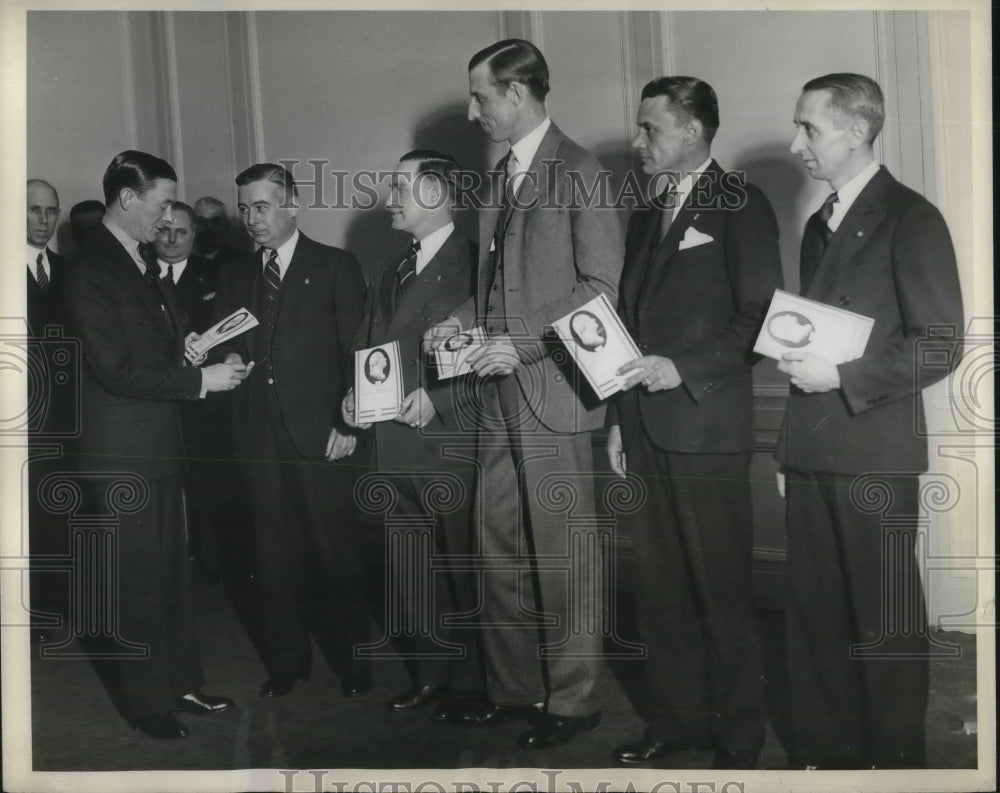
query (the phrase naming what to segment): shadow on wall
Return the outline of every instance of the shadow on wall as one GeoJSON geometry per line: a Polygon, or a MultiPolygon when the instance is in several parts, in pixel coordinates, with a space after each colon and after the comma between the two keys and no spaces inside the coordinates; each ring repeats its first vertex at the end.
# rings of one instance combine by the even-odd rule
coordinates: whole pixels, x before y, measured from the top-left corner
{"type": "Polygon", "coordinates": [[[780,233],[779,239],[786,291],[799,292],[799,260],[801,239],[805,220],[817,207],[808,206],[809,201],[807,183],[811,180],[799,162],[790,153],[784,144],[775,143],[745,150],[736,162],[727,166],[733,170],[745,172],[748,181],[762,190],[771,203],[776,215],[780,233]]]}

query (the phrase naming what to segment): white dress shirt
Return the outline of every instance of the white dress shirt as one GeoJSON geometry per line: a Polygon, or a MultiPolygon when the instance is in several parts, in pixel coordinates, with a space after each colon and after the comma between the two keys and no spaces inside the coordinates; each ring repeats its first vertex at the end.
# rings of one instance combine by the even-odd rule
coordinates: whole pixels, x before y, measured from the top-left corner
{"type": "MultiPolygon", "coordinates": [[[[300,235],[296,228],[288,240],[276,249],[278,256],[279,279],[283,280],[293,255],[300,235]]],[[[262,267],[266,266],[269,255],[269,249],[261,247],[262,267]]]]}
{"type": "Polygon", "coordinates": [[[449,223],[432,232],[423,238],[419,240],[420,247],[417,253],[416,260],[416,274],[419,275],[424,268],[433,258],[444,244],[455,229],[454,222],[449,223]]]}
{"type": "Polygon", "coordinates": [[[849,209],[868,183],[879,170],[879,163],[873,161],[869,165],[846,184],[836,191],[838,198],[837,202],[833,204],[833,211],[827,225],[834,233],[839,227],[849,209]]]}
{"type": "Polygon", "coordinates": [[[48,259],[47,250],[45,247],[37,248],[29,244],[26,245],[27,253],[27,263],[28,269],[32,276],[37,281],[37,258],[40,253],[42,256],[42,263],[43,269],[50,282],[52,277],[51,266],[48,259]]]}
{"type": "Polygon", "coordinates": [[[677,184],[674,189],[675,198],[673,204],[673,211],[671,217],[671,221],[675,220],[677,215],[688,199],[694,185],[703,172],[707,169],[712,161],[711,156],[703,162],[703,163],[683,177],[677,184]]]}
{"type": "Polygon", "coordinates": [[[551,120],[547,116],[538,126],[519,141],[511,146],[510,151],[516,159],[516,172],[512,180],[511,188],[515,195],[518,190],[526,172],[530,167],[544,136],[551,125],[551,120]]]}
{"type": "MultiPolygon", "coordinates": [[[[188,258],[181,261],[173,263],[173,276],[172,283],[177,284],[179,281],[188,262],[188,258]]],[[[169,264],[161,259],[157,259],[160,269],[160,277],[164,279],[167,275],[169,264]]]]}

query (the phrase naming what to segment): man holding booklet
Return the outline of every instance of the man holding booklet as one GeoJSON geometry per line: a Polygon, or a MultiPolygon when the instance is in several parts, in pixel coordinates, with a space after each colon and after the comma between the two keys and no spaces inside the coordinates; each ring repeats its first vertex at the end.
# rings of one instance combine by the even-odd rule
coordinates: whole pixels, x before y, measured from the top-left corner
{"type": "Polygon", "coordinates": [[[638,133],[634,141],[655,198],[632,213],[626,238],[626,256],[618,303],[620,315],[642,355],[619,369],[627,389],[612,401],[608,416],[610,465],[620,475],[636,476],[646,487],[646,500],[636,512],[618,518],[635,547],[636,597],[641,639],[649,650],[645,666],[649,725],[642,739],[615,748],[613,759],[630,765],[658,760],[674,750],[715,749],[714,768],[753,768],[765,739],[761,652],[752,587],[752,513],[749,467],[754,446],[751,348],[772,293],[782,282],[776,218],[764,194],[736,172],[725,172],[711,157],[711,143],[720,123],[716,96],[710,85],[693,77],[661,77],[645,85],[637,117],[638,133]]]}
{"type": "MultiPolygon", "coordinates": [[[[472,294],[477,245],[456,232],[452,217],[458,165],[451,157],[427,149],[404,153],[393,174],[388,208],[394,229],[408,233],[412,239],[404,252],[381,263],[374,274],[365,305],[364,316],[354,342],[357,389],[351,389],[342,402],[343,419],[350,427],[373,428],[375,470],[396,495],[395,506],[390,515],[380,511],[368,536],[380,538],[382,546],[399,538],[399,548],[406,545],[406,532],[431,509],[434,520],[424,526],[432,533],[429,544],[436,561],[471,555],[470,505],[474,472],[474,438],[464,426],[460,413],[469,411],[466,378],[447,379],[428,366],[421,338],[430,325],[447,317],[472,294]],[[401,402],[380,415],[363,402],[384,391],[395,392],[401,378],[401,402]],[[454,494],[454,499],[434,512],[431,494],[436,489],[454,494]],[[405,528],[397,538],[388,536],[392,522],[405,528]],[[358,421],[358,415],[377,414],[367,422],[358,421]],[[394,342],[399,354],[389,355],[394,342]]],[[[416,628],[394,638],[411,678],[411,687],[386,702],[396,712],[415,710],[437,701],[433,718],[448,719],[456,703],[482,696],[482,670],[475,641],[476,627],[449,628],[442,625],[444,616],[475,611],[472,572],[432,569],[428,557],[394,554],[387,593],[400,593],[381,609],[405,608],[407,618],[384,620],[416,628]],[[429,599],[412,597],[401,589],[405,581],[426,581],[429,599]],[[460,645],[461,655],[451,652],[460,645]]],[[[386,558],[384,550],[375,557],[386,558]]]]}
{"type": "Polygon", "coordinates": [[[791,392],[776,453],[784,471],[788,529],[786,622],[797,766],[824,768],[914,768],[924,764],[924,720],[928,698],[927,623],[914,548],[919,502],[919,474],[927,469],[927,445],[920,388],[942,378],[958,363],[963,314],[955,257],[948,230],[939,212],[925,198],[903,186],[876,162],[873,145],[885,119],[882,91],[872,79],[857,74],[830,74],[806,83],[795,110],[796,133],[791,148],[814,179],[826,181],[834,191],[806,224],[801,251],[801,288],[803,297],[874,320],[863,355],[837,360],[806,350],[785,352],[778,368],[791,376],[791,392]],[[867,500],[873,491],[886,499],[885,509],[873,509],[867,500]],[[886,630],[890,620],[900,629],[886,630]]]}

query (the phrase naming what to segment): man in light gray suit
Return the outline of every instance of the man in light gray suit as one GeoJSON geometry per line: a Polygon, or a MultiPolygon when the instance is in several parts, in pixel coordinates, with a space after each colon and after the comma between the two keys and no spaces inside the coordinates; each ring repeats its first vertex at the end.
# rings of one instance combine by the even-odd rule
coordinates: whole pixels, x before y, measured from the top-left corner
{"type": "MultiPolygon", "coordinates": [[[[524,717],[534,725],[518,738],[522,748],[538,749],[561,744],[600,723],[593,700],[602,636],[593,626],[600,624],[601,597],[600,560],[572,554],[566,516],[546,495],[555,475],[569,483],[575,495],[574,515],[594,514],[594,490],[590,432],[602,425],[604,411],[552,332],[550,324],[604,292],[614,304],[624,256],[621,229],[614,210],[586,203],[580,186],[592,187],[600,176],[597,159],[564,135],[547,117],[548,70],[543,54],[529,42],[515,39],[498,42],[477,53],[469,62],[470,120],[477,122],[493,141],[509,143],[509,152],[496,168],[502,175],[480,217],[478,281],[475,298],[462,305],[450,319],[428,331],[426,340],[433,349],[452,333],[483,323],[490,341],[470,359],[481,386],[478,437],[479,477],[475,512],[486,564],[481,620],[489,703],[467,709],[456,719],[466,724],[486,724],[524,717]]],[[[583,529],[582,547],[600,548],[592,529],[583,529]]]]}

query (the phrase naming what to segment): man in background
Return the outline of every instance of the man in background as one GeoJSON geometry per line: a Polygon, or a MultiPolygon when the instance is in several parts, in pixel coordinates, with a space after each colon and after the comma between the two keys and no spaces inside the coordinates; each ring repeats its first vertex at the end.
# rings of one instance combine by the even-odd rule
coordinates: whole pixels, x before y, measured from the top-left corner
{"type": "Polygon", "coordinates": [[[198,199],[194,205],[195,227],[198,252],[207,259],[220,266],[240,255],[231,245],[228,238],[230,230],[229,218],[224,203],[216,197],[205,196],[198,199]]]}
{"type": "Polygon", "coordinates": [[[70,211],[70,229],[71,237],[74,247],[78,250],[87,242],[100,226],[104,213],[104,204],[100,201],[91,199],[75,204],[70,211]]]}
{"type": "Polygon", "coordinates": [[[954,251],[944,219],[926,199],[899,183],[876,161],[873,144],[884,123],[884,99],[878,84],[864,75],[829,74],[806,83],[794,111],[796,132],[791,147],[813,179],[826,181],[833,191],[806,224],[801,249],[801,290],[804,297],[875,319],[863,356],[839,365],[813,352],[787,352],[778,368],[790,376],[791,390],[775,455],[782,466],[787,503],[786,626],[795,751],[792,766],[821,768],[919,768],[925,764],[925,722],[928,694],[927,618],[915,552],[921,473],[928,467],[927,442],[920,388],[942,378],[959,361],[963,311],[954,251]],[[885,510],[866,509],[865,482],[887,501],[885,510]]]}

